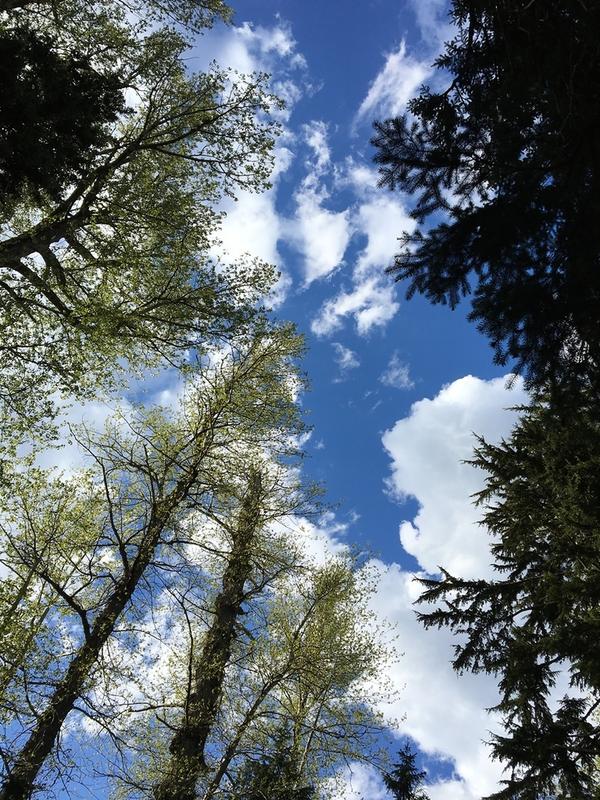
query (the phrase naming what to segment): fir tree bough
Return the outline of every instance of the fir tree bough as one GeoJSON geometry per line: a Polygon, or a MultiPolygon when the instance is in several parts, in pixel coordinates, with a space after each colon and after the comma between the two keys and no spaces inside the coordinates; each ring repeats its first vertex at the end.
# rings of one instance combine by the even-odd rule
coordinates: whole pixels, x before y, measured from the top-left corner
{"type": "Polygon", "coordinates": [[[597,713],[600,700],[600,412],[597,401],[583,398],[579,409],[557,408],[542,400],[523,410],[523,416],[508,439],[496,446],[481,440],[472,463],[487,472],[486,485],[476,498],[484,510],[482,522],[490,531],[495,576],[486,580],[464,580],[443,571],[442,580],[422,580],[426,589],[419,602],[439,605],[437,609],[419,614],[425,626],[449,626],[459,637],[453,664],[457,671],[485,672],[498,676],[501,698],[496,710],[501,713],[506,732],[492,738],[493,755],[507,765],[506,787],[490,796],[496,800],[536,800],[542,798],[593,800],[600,790],[596,765],[600,752],[600,730],[597,713]],[[557,697],[555,688],[560,675],[569,677],[570,691],[557,697]]]}
{"type": "Polygon", "coordinates": [[[375,123],[375,160],[381,167],[381,184],[416,195],[417,203],[411,215],[421,224],[413,235],[405,235],[390,272],[399,280],[407,278],[409,295],[420,292],[435,303],[457,304],[462,296],[472,294],[471,318],[491,340],[498,364],[515,363],[535,386],[593,379],[597,388],[600,363],[600,155],[600,44],[596,34],[600,27],[600,8],[597,2],[563,2],[559,0],[453,0],[450,13],[458,32],[435,63],[440,73],[436,88],[425,87],[409,104],[410,115],[375,123]]]}

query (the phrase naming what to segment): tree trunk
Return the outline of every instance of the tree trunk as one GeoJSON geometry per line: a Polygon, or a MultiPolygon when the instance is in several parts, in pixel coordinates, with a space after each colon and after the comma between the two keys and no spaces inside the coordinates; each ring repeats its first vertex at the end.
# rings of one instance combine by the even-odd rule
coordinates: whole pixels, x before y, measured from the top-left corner
{"type": "Polygon", "coordinates": [[[244,586],[250,576],[252,568],[251,558],[256,536],[260,528],[261,516],[262,482],[260,473],[253,470],[250,474],[247,490],[243,499],[238,521],[233,536],[233,546],[222,581],[222,589],[215,601],[213,621],[206,636],[200,656],[194,665],[195,679],[193,687],[187,699],[184,717],[170,744],[171,758],[163,778],[154,790],[155,800],[193,800],[196,796],[196,784],[206,769],[205,756],[206,743],[218,712],[225,675],[236,633],[236,623],[242,611],[241,607],[244,597],[244,586]]]}
{"type": "Polygon", "coordinates": [[[173,512],[188,493],[196,477],[196,471],[179,480],[172,492],[163,500],[155,501],[145,535],[130,569],[117,583],[103,610],[96,619],[89,634],[70,664],[64,676],[55,689],[45,709],[39,717],[29,738],[12,765],[0,791],[0,800],[28,800],[35,787],[35,781],[42,766],[55,744],[65,719],[82,693],[97,661],[99,655],[114,629],[115,624],[130,600],[142,576],[152,560],[161,535],[173,512]]]}

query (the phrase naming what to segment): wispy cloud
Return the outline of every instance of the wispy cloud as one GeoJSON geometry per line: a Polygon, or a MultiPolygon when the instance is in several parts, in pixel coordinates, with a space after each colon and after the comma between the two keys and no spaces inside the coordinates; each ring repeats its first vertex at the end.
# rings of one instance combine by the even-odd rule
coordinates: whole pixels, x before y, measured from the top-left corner
{"type": "Polygon", "coordinates": [[[380,377],[380,382],[387,386],[399,389],[412,389],[415,385],[410,375],[409,366],[401,361],[397,352],[394,352],[386,369],[380,377]]]}
{"type": "Polygon", "coordinates": [[[346,317],[353,317],[356,323],[357,332],[361,335],[367,335],[373,328],[387,324],[399,309],[399,304],[395,299],[393,286],[390,281],[386,284],[376,278],[371,278],[356,284],[350,291],[343,290],[325,303],[311,323],[312,332],[320,336],[328,336],[341,328],[346,317]]]}
{"type": "Polygon", "coordinates": [[[387,54],[384,65],[370,85],[367,93],[358,110],[356,117],[356,122],[377,117],[397,116],[404,111],[408,102],[414,95],[419,87],[431,72],[429,60],[421,61],[407,53],[406,44],[403,40],[396,50],[387,54]]]}
{"type": "Polygon", "coordinates": [[[334,358],[339,369],[341,378],[345,377],[349,370],[355,369],[360,366],[360,360],[355,352],[338,342],[333,342],[332,346],[334,350],[334,358]]]}

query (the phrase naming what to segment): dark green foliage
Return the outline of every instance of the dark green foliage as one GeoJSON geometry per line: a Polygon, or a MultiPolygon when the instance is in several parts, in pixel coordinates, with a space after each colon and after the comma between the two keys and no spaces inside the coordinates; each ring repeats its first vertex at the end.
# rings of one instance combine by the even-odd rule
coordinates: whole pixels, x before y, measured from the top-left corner
{"type": "Polygon", "coordinates": [[[0,205],[15,200],[27,189],[38,202],[44,194],[56,200],[65,184],[79,177],[88,159],[89,151],[108,141],[107,124],[115,121],[124,108],[124,98],[117,75],[103,75],[95,71],[87,59],[75,53],[64,55],[58,54],[49,38],[24,27],[0,30],[0,205]]]}
{"type": "Polygon", "coordinates": [[[409,107],[413,115],[375,123],[375,160],[381,167],[381,184],[417,195],[414,216],[421,225],[427,220],[434,224],[405,238],[390,272],[398,279],[409,279],[409,296],[418,290],[434,302],[456,305],[462,296],[472,293],[471,318],[490,339],[500,365],[514,358],[533,386],[596,374],[600,361],[600,83],[600,3],[553,0],[453,0],[451,15],[459,31],[435,64],[448,78],[444,92],[425,87],[409,107]]]}
{"type": "Polygon", "coordinates": [[[425,771],[419,771],[415,765],[416,755],[407,743],[403,749],[398,752],[399,760],[390,772],[383,773],[383,780],[388,790],[396,800],[428,800],[428,796],[422,791],[422,783],[426,775],[425,771]]]}
{"type": "Polygon", "coordinates": [[[480,440],[473,463],[487,472],[486,486],[476,500],[485,507],[483,522],[494,536],[492,547],[495,575],[491,580],[462,580],[444,572],[441,581],[427,580],[421,601],[442,604],[435,611],[419,615],[426,626],[447,626],[461,636],[455,655],[454,666],[457,671],[487,672],[499,676],[501,697],[498,708],[504,720],[505,734],[493,738],[493,754],[510,765],[504,789],[491,796],[500,800],[531,800],[551,797],[560,800],[586,800],[600,796],[596,766],[600,751],[600,724],[597,709],[600,704],[600,406],[584,394],[577,403],[565,401],[561,407],[540,401],[528,408],[509,439],[496,447],[480,440]],[[573,691],[556,701],[550,697],[560,671],[567,673],[573,691]]]}
{"type": "Polygon", "coordinates": [[[242,768],[232,794],[232,798],[236,800],[313,800],[316,791],[315,787],[302,785],[301,777],[298,773],[290,747],[284,744],[284,740],[281,735],[277,739],[274,752],[257,761],[247,761],[242,768]]]}

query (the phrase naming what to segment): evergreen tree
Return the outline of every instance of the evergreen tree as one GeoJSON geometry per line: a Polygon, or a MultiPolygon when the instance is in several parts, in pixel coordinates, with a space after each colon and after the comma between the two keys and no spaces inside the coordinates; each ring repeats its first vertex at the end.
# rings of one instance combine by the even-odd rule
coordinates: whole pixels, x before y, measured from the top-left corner
{"type": "Polygon", "coordinates": [[[275,738],[273,749],[267,756],[259,760],[248,760],[240,771],[232,796],[232,800],[313,800],[317,789],[311,785],[304,786],[299,779],[297,767],[294,763],[293,755],[289,743],[291,733],[285,726],[275,738]]]}
{"type": "Polygon", "coordinates": [[[53,45],[50,37],[23,26],[0,29],[0,167],[0,208],[5,210],[29,192],[38,203],[43,201],[43,194],[57,200],[66,184],[81,178],[90,151],[110,143],[109,123],[114,123],[125,108],[123,92],[118,75],[109,72],[103,74],[94,70],[90,59],[72,52],[62,56],[53,45]]]}
{"type": "Polygon", "coordinates": [[[491,579],[465,580],[443,571],[441,581],[426,580],[421,602],[436,603],[437,609],[419,614],[425,626],[448,626],[459,636],[454,663],[455,670],[489,673],[499,677],[500,701],[497,707],[504,721],[504,732],[492,738],[493,755],[508,767],[505,788],[490,796],[496,800],[597,799],[600,789],[596,765],[600,754],[600,726],[597,712],[600,702],[600,407],[596,399],[583,395],[575,412],[569,405],[562,409],[541,400],[528,407],[508,440],[494,446],[480,439],[473,464],[487,472],[485,488],[476,498],[484,508],[482,523],[491,533],[495,574],[491,579]],[[561,672],[561,684],[570,684],[570,689],[557,697],[556,685],[561,672]]]}
{"type": "Polygon", "coordinates": [[[415,763],[416,754],[412,752],[408,741],[404,748],[398,752],[399,761],[393,765],[393,769],[389,772],[383,772],[383,780],[388,790],[396,800],[428,800],[427,796],[422,790],[422,783],[427,773],[418,770],[415,763]]]}
{"type": "Polygon", "coordinates": [[[598,392],[600,385],[600,146],[600,3],[556,0],[452,0],[451,15],[458,32],[435,63],[442,89],[424,88],[409,105],[410,115],[375,123],[376,162],[381,166],[382,184],[417,196],[413,217],[421,224],[413,235],[405,235],[391,272],[398,280],[407,279],[409,296],[418,291],[435,303],[456,305],[463,296],[473,293],[471,318],[489,337],[500,365],[514,359],[532,384],[563,383],[591,377],[598,392]]]}

